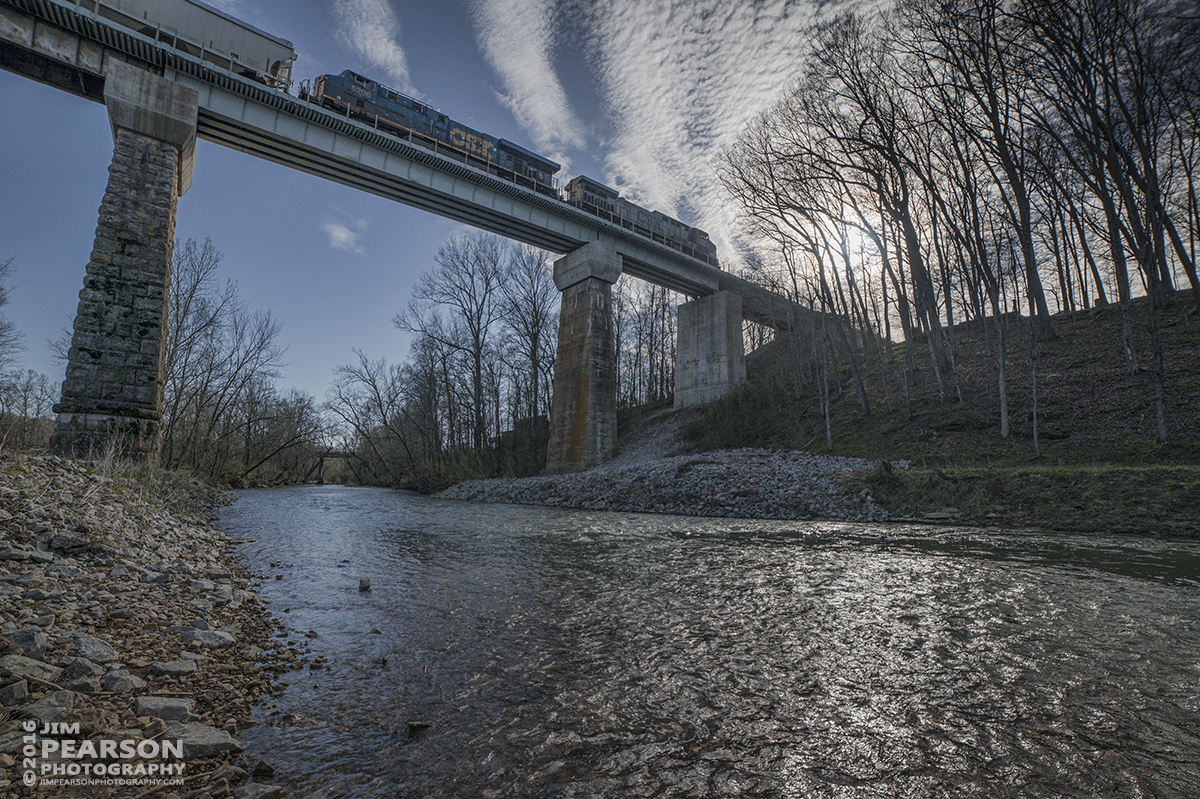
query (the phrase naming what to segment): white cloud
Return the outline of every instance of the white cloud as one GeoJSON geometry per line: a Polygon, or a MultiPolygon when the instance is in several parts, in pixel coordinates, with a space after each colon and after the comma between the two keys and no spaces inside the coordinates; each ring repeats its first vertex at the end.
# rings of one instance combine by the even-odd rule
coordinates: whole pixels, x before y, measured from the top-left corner
{"type": "Polygon", "coordinates": [[[400,22],[387,0],[335,0],[334,10],[338,20],[338,33],[343,42],[361,56],[371,69],[382,71],[385,75],[371,74],[373,78],[382,78],[395,89],[413,96],[418,96],[410,78],[405,54],[399,43],[401,32],[400,22]]]}
{"type": "Polygon", "coordinates": [[[353,222],[348,226],[339,222],[328,221],[321,223],[320,227],[329,235],[329,243],[332,248],[346,251],[361,255],[367,254],[365,248],[360,244],[359,237],[368,228],[365,220],[358,220],[353,222]]]}
{"type": "Polygon", "coordinates": [[[500,76],[504,87],[503,101],[510,108],[518,122],[531,136],[537,149],[547,151],[557,160],[564,161],[563,151],[568,148],[580,148],[584,146],[581,124],[572,109],[552,63],[552,43],[555,39],[554,3],[550,0],[476,0],[473,5],[476,39],[485,57],[500,76]]]}
{"type": "MultiPolygon", "coordinates": [[[[737,209],[717,181],[714,164],[718,152],[731,144],[757,114],[771,105],[800,74],[806,30],[818,19],[819,5],[811,0],[694,0],[685,3],[668,0],[604,0],[591,7],[589,50],[598,67],[607,112],[613,125],[611,146],[606,160],[608,181],[634,202],[679,217],[709,231],[725,259],[734,253],[737,209]]],[[[835,13],[847,6],[834,4],[828,9],[835,13]]]]}

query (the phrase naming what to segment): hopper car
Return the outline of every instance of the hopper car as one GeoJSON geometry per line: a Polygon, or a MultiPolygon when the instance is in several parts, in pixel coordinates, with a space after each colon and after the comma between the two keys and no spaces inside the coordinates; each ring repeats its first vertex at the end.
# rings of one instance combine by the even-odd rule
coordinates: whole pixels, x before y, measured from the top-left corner
{"type": "Polygon", "coordinates": [[[199,0],[59,0],[63,4],[93,16],[99,21],[109,21],[172,47],[207,64],[285,92],[291,84],[291,68],[296,56],[292,43],[263,31],[199,0]]]}

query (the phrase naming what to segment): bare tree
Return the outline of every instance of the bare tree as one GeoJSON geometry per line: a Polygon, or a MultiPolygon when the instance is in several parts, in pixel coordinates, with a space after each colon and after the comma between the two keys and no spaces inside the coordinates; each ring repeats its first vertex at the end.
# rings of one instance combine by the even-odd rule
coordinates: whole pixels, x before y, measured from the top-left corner
{"type": "MultiPolygon", "coordinates": [[[[361,460],[370,468],[376,479],[396,485],[417,461],[405,424],[406,408],[409,398],[405,390],[405,370],[403,366],[389,364],[383,359],[372,361],[361,351],[356,351],[358,363],[337,367],[335,379],[328,391],[326,406],[349,430],[349,440],[361,460]]],[[[432,425],[436,427],[436,419],[432,419],[432,425]]]]}
{"type": "Polygon", "coordinates": [[[162,462],[169,468],[187,467],[215,480],[246,472],[248,452],[243,449],[247,439],[246,418],[262,423],[262,408],[246,416],[245,408],[275,402],[273,383],[279,376],[286,348],[276,343],[281,328],[268,311],[249,312],[238,299],[235,283],[220,284],[217,272],[223,256],[207,239],[202,246],[191,240],[177,246],[168,311],[162,462]]]}
{"type": "Polygon", "coordinates": [[[910,84],[919,93],[934,91],[938,96],[937,113],[959,116],[958,128],[970,137],[997,179],[993,182],[1014,224],[1021,250],[1030,315],[1036,319],[1040,339],[1054,339],[1034,245],[1034,195],[1029,138],[1034,134],[1029,108],[1035,102],[1025,63],[1027,51],[1018,40],[1024,30],[1013,25],[1000,0],[973,0],[969,3],[946,5],[927,0],[910,0],[899,5],[908,36],[896,39],[913,41],[912,52],[926,79],[910,84]]]}
{"type": "Polygon", "coordinates": [[[481,450],[487,442],[487,396],[484,377],[484,357],[493,343],[491,339],[494,326],[501,316],[504,242],[496,235],[478,232],[457,235],[440,248],[436,257],[437,268],[421,274],[406,311],[394,317],[393,322],[399,329],[432,339],[466,356],[469,361],[474,448],[481,450]],[[443,308],[448,313],[445,321],[439,313],[443,308]]]}
{"type": "MultiPolygon", "coordinates": [[[[1136,263],[1150,301],[1147,306],[1159,441],[1166,444],[1163,359],[1156,315],[1174,289],[1167,242],[1192,283],[1194,299],[1200,302],[1194,255],[1184,242],[1174,216],[1188,220],[1186,210],[1170,203],[1171,183],[1178,171],[1189,172],[1195,162],[1188,158],[1197,130],[1188,127],[1198,78],[1194,61],[1200,54],[1200,23],[1195,14],[1180,14],[1174,3],[1139,0],[1088,0],[1073,4],[1031,4],[1020,9],[1018,19],[1037,34],[1039,60],[1035,76],[1047,88],[1045,109],[1037,109],[1037,120],[1081,180],[1098,199],[1103,207],[1122,315],[1123,341],[1131,372],[1138,369],[1131,338],[1128,305],[1131,295],[1126,254],[1136,263]]],[[[1189,174],[1182,184],[1195,185],[1189,174]]]]}
{"type": "Polygon", "coordinates": [[[46,375],[30,370],[16,370],[0,375],[0,449],[9,448],[19,450],[42,449],[48,444],[53,425],[52,407],[55,400],[57,387],[46,375]]]}
{"type": "Polygon", "coordinates": [[[554,338],[560,294],[552,279],[548,253],[528,245],[518,244],[511,246],[501,285],[501,316],[509,330],[521,363],[525,370],[524,387],[519,393],[524,395],[524,413],[528,418],[537,417],[548,404],[549,398],[543,395],[541,388],[547,368],[548,345],[554,338]]]}
{"type": "MultiPolygon", "coordinates": [[[[23,348],[23,339],[14,322],[4,315],[0,313],[0,373],[10,368],[23,348]]],[[[8,282],[15,270],[14,263],[15,258],[11,256],[0,262],[0,311],[10,302],[10,289],[8,282]]]]}

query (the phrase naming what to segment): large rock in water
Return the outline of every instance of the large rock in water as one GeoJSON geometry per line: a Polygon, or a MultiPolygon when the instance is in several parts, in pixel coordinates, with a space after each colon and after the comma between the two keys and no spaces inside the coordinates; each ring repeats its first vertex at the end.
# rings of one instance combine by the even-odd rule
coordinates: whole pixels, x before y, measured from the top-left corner
{"type": "Polygon", "coordinates": [[[186,722],[170,721],[164,738],[181,740],[183,744],[184,759],[189,760],[201,757],[210,757],[228,751],[239,753],[245,749],[245,745],[236,740],[226,731],[195,722],[186,722]]]}

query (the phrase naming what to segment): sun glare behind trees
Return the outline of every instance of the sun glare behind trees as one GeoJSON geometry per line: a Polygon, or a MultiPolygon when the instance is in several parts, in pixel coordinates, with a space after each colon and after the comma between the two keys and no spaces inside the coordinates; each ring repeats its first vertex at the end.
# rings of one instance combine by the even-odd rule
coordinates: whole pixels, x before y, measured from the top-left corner
{"type": "Polygon", "coordinates": [[[984,318],[995,340],[998,435],[1009,436],[1006,315],[1023,310],[1031,332],[1025,354],[1036,404],[1038,347],[1056,338],[1050,310],[1074,312],[1116,300],[1123,325],[1123,357],[1132,373],[1140,368],[1131,333],[1130,300],[1145,293],[1153,380],[1158,442],[1168,442],[1162,349],[1156,319],[1182,280],[1191,284],[1190,301],[1200,302],[1194,252],[1200,219],[1196,187],[1196,145],[1200,138],[1200,18],[1194,7],[1165,0],[1086,0],[1080,3],[904,0],[882,17],[847,13],[813,30],[803,77],[721,157],[720,179],[742,205],[750,232],[774,257],[774,268],[755,272],[759,280],[822,312],[802,380],[828,401],[829,361],[850,369],[865,414],[868,409],[863,377],[871,359],[890,357],[890,318],[897,317],[904,342],[906,396],[919,359],[927,359],[943,400],[966,401],[954,367],[954,324],[984,318]],[[847,245],[863,237],[872,242],[867,259],[847,245]]]}

